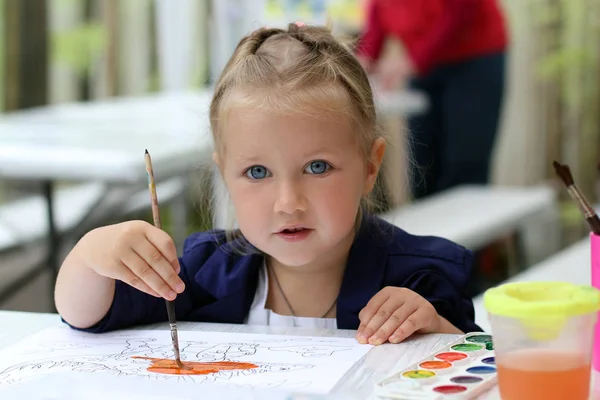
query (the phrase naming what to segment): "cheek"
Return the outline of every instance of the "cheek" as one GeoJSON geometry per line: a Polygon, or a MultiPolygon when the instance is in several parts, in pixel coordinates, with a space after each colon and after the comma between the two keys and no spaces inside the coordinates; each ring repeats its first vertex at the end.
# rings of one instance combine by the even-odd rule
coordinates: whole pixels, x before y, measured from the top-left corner
{"type": "Polygon", "coordinates": [[[234,200],[233,193],[231,196],[235,212],[235,218],[238,227],[244,236],[251,244],[259,249],[264,251],[264,233],[269,230],[266,224],[269,221],[264,211],[264,207],[261,208],[258,202],[251,199],[239,193],[238,198],[234,200]]]}
{"type": "Polygon", "coordinates": [[[259,199],[264,198],[268,191],[268,188],[265,182],[258,182],[254,183],[244,178],[239,178],[232,181],[227,185],[231,200],[240,205],[247,203],[249,201],[256,201],[259,199]]]}
{"type": "Polygon", "coordinates": [[[356,212],[362,196],[363,187],[357,179],[353,177],[351,173],[345,173],[329,180],[324,180],[323,185],[316,191],[316,195],[320,198],[316,206],[320,203],[327,206],[323,207],[333,216],[334,214],[339,220],[347,217],[352,219],[355,217],[354,213],[356,212]]]}
{"type": "Polygon", "coordinates": [[[250,221],[252,226],[257,224],[255,223],[265,218],[260,218],[265,212],[267,201],[264,197],[265,191],[258,187],[261,184],[252,184],[242,180],[239,180],[228,183],[228,189],[230,198],[235,210],[237,220],[240,225],[249,225],[246,221],[250,221]]]}

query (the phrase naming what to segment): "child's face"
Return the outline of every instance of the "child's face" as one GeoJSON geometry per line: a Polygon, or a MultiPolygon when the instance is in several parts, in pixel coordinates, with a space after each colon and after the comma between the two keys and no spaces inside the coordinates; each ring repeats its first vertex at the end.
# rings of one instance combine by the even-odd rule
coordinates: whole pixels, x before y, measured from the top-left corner
{"type": "Polygon", "coordinates": [[[237,221],[242,232],[251,244],[285,265],[300,266],[330,258],[335,253],[347,251],[353,240],[355,222],[361,198],[372,189],[378,170],[366,163],[355,141],[355,134],[348,122],[338,117],[315,119],[300,115],[281,115],[265,110],[234,110],[228,114],[226,125],[222,131],[222,153],[215,156],[235,207],[237,221]]]}

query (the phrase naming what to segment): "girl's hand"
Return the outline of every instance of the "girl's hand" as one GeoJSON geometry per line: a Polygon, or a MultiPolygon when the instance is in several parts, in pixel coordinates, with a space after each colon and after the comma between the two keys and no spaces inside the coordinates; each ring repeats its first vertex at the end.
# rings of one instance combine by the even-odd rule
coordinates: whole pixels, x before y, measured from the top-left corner
{"type": "Polygon", "coordinates": [[[170,236],[165,232],[144,221],[129,221],[119,224],[98,228],[88,233],[80,242],[80,256],[91,269],[102,276],[120,280],[136,288],[153,296],[172,300],[184,290],[184,283],[177,275],[180,271],[176,248],[170,236]]]}
{"type": "Polygon", "coordinates": [[[359,314],[360,324],[357,334],[358,343],[379,345],[389,340],[390,343],[398,343],[405,339],[415,332],[423,333],[438,332],[444,323],[432,304],[418,294],[406,288],[394,287],[385,287],[374,296],[359,314]]]}

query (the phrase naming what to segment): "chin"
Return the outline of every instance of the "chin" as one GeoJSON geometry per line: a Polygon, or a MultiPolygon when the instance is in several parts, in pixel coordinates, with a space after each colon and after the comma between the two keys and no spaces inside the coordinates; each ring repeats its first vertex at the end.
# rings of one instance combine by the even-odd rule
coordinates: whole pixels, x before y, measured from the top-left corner
{"type": "Polygon", "coordinates": [[[301,267],[305,266],[314,262],[315,260],[314,258],[300,257],[296,258],[282,257],[281,258],[273,257],[275,258],[282,264],[289,267],[301,267]]]}
{"type": "Polygon", "coordinates": [[[286,266],[291,267],[301,267],[313,263],[315,260],[314,252],[308,251],[289,252],[289,251],[275,251],[271,252],[266,252],[269,256],[275,259],[280,263],[286,266]]]}

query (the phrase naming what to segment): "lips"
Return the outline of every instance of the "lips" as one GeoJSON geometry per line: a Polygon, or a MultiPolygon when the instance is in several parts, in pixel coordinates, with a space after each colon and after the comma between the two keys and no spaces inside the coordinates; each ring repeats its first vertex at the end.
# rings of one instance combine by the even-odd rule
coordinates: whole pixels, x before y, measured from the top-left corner
{"type": "Polygon", "coordinates": [[[306,229],[306,228],[301,227],[297,227],[295,228],[289,228],[283,229],[278,233],[292,233],[299,232],[306,229]]]}
{"type": "Polygon", "coordinates": [[[297,242],[302,241],[308,237],[312,233],[313,229],[306,228],[301,226],[292,226],[286,227],[281,229],[281,230],[275,234],[287,242],[297,242]]]}
{"type": "Polygon", "coordinates": [[[297,224],[289,224],[281,227],[276,233],[292,233],[301,231],[307,229],[305,226],[297,224]]]}

